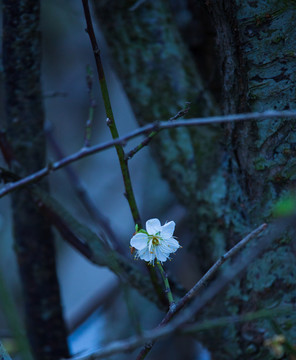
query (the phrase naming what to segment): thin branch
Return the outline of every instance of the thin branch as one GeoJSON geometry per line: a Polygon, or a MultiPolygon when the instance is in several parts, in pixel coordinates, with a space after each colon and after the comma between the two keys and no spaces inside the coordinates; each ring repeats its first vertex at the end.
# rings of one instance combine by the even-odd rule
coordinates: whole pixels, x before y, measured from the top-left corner
{"type": "MultiPolygon", "coordinates": [[[[110,224],[109,220],[98,208],[92,199],[89,195],[85,187],[81,181],[76,171],[71,166],[67,166],[65,170],[69,180],[73,187],[78,197],[93,220],[102,230],[107,237],[113,249],[121,253],[125,253],[119,241],[115,235],[110,224]]],[[[45,131],[51,147],[55,154],[57,159],[65,158],[61,148],[57,142],[53,134],[52,130],[50,126],[46,126],[45,131]]],[[[101,238],[104,237],[100,234],[101,238]]]]}
{"type": "Polygon", "coordinates": [[[212,329],[218,327],[225,327],[231,324],[242,322],[249,322],[257,320],[262,319],[270,318],[288,314],[294,311],[293,306],[283,306],[276,309],[263,309],[253,312],[242,314],[241,315],[227,316],[219,318],[207,320],[200,322],[187,326],[182,329],[182,333],[186,334],[190,334],[207,330],[208,329],[212,329]]]}
{"type": "MultiPolygon", "coordinates": [[[[102,95],[107,118],[108,120],[107,124],[108,124],[112,137],[114,140],[119,138],[119,136],[116,124],[114,117],[105,76],[103,66],[101,59],[100,52],[94,31],[91,16],[90,14],[88,0],[82,0],[85,18],[87,26],[87,32],[89,36],[91,43],[95,59],[99,80],[102,95]]],[[[135,224],[138,224],[141,228],[141,220],[133,190],[130,176],[127,162],[125,159],[125,154],[121,143],[117,143],[115,146],[119,161],[124,183],[126,197],[128,201],[135,224]]]]}
{"type": "Polygon", "coordinates": [[[146,2],[148,0],[139,0],[135,2],[134,5],[131,6],[129,10],[130,11],[134,11],[140,6],[146,2]]]}
{"type": "MultiPolygon", "coordinates": [[[[264,236],[258,244],[251,249],[248,253],[241,256],[222,274],[212,283],[202,296],[195,300],[192,305],[183,312],[171,322],[162,327],[159,327],[149,331],[144,332],[142,336],[134,336],[125,340],[113,342],[103,348],[85,356],[74,358],[76,360],[95,360],[105,358],[114,354],[132,350],[144,343],[154,341],[168,336],[186,329],[186,323],[190,322],[202,309],[232,281],[238,278],[251,262],[255,260],[270,244],[273,241],[283,234],[284,231],[295,224],[296,217],[293,216],[288,219],[282,219],[276,222],[270,227],[270,231],[264,236]]],[[[276,310],[275,309],[269,314],[274,315],[276,310]]],[[[196,327],[194,331],[197,331],[196,327]]]]}
{"type": "MultiPolygon", "coordinates": [[[[233,247],[229,251],[219,258],[216,262],[196,284],[177,302],[175,306],[168,311],[166,315],[158,326],[161,327],[168,323],[187,303],[200,291],[219,269],[225,262],[235,255],[251,240],[259,235],[268,225],[264,223],[251,232],[233,247]]],[[[154,345],[156,341],[146,343],[144,347],[137,356],[137,360],[141,360],[145,358],[150,351],[154,345]]]]}
{"type": "MultiPolygon", "coordinates": [[[[125,156],[126,161],[127,160],[130,160],[136,153],[149,144],[154,137],[160,132],[160,130],[158,131],[154,131],[150,132],[144,140],[138,145],[133,149],[128,152],[125,156]]],[[[187,114],[189,110],[189,107],[190,103],[188,103],[186,107],[178,112],[178,113],[169,119],[171,121],[175,120],[187,114]]]]}
{"type": "Polygon", "coordinates": [[[48,91],[50,92],[43,93],[43,98],[52,98],[63,97],[67,97],[68,95],[68,93],[67,92],[57,91],[48,91]]]}
{"type": "Polygon", "coordinates": [[[88,64],[86,71],[87,69],[87,74],[86,78],[88,91],[89,95],[89,103],[90,101],[89,107],[89,111],[88,118],[86,122],[85,130],[84,145],[86,147],[90,146],[90,142],[92,126],[93,122],[94,114],[95,109],[97,105],[93,94],[93,73],[91,68],[88,64]]]}
{"type": "Polygon", "coordinates": [[[58,161],[48,165],[44,168],[16,182],[5,185],[0,192],[0,198],[17,189],[35,182],[39,181],[43,178],[51,173],[51,172],[56,171],[72,163],[91,155],[107,149],[119,144],[124,145],[130,140],[138,136],[155,131],[172,128],[197,126],[221,123],[244,121],[270,119],[279,118],[296,119],[296,111],[266,111],[261,113],[253,113],[239,114],[201,118],[188,119],[184,120],[155,122],[136,129],[129,133],[116,139],[104,142],[91,147],[83,148],[76,152],[58,161]]]}
{"type": "Polygon", "coordinates": [[[166,320],[165,322],[163,319],[162,324],[167,322],[179,311],[187,304],[190,300],[194,296],[205,286],[209,279],[213,277],[213,276],[225,262],[238,253],[246,244],[259,235],[262,231],[266,229],[267,225],[268,224],[264,223],[258,227],[250,233],[226,253],[222,256],[216,262],[198,282],[194,285],[192,289],[188,291],[184,297],[176,304],[176,308],[174,310],[166,320]]]}
{"type": "Polygon", "coordinates": [[[120,289],[119,283],[116,279],[115,281],[109,282],[107,286],[103,290],[101,290],[92,297],[86,300],[84,304],[70,317],[67,323],[68,333],[71,334],[80,326],[100,307],[109,306],[110,303],[116,299],[119,293],[120,289]]]}
{"type": "Polygon", "coordinates": [[[133,156],[143,148],[148,145],[151,141],[160,131],[160,130],[158,131],[154,131],[150,132],[144,140],[138,145],[131,150],[127,153],[126,152],[125,158],[126,160],[130,160],[133,156]]]}

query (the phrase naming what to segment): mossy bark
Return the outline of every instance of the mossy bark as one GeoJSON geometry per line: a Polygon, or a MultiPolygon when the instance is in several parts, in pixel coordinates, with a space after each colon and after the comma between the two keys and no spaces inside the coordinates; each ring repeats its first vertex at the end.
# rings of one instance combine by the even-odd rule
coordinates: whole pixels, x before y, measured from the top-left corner
{"type": "MultiPolygon", "coordinates": [[[[241,89],[236,96],[234,91],[225,92],[225,104],[230,103],[233,98],[236,102],[235,111],[248,110],[253,111],[295,109],[295,79],[296,58],[294,53],[296,33],[295,28],[295,2],[281,1],[223,1],[223,12],[229,25],[229,33],[232,37],[235,67],[230,70],[225,69],[224,78],[229,70],[236,73],[235,81],[241,89]]],[[[230,128],[231,141],[227,148],[231,170],[231,184],[235,184],[235,194],[230,191],[228,195],[232,202],[231,208],[238,213],[237,219],[233,226],[235,233],[243,234],[243,224],[257,224],[270,218],[272,205],[279,196],[295,185],[296,164],[295,155],[296,126],[294,121],[282,119],[236,124],[230,128]]],[[[296,291],[295,245],[291,241],[293,236],[287,233],[284,239],[278,239],[264,256],[251,264],[245,277],[231,288],[227,294],[227,311],[231,313],[240,313],[294,302],[296,291]]],[[[228,337],[225,332],[221,334],[221,349],[218,358],[267,359],[272,355],[262,346],[264,338],[272,337],[276,330],[268,323],[247,324],[233,328],[232,336],[228,337]]],[[[275,319],[281,329],[287,336],[289,341],[295,343],[296,327],[288,325],[295,321],[294,316],[275,319]]],[[[216,3],[212,2],[213,20],[222,15],[216,3]]],[[[217,32],[221,32],[221,28],[217,27],[217,32]]],[[[221,49],[221,55],[226,53],[221,49]]]]}
{"type": "MultiPolygon", "coordinates": [[[[14,171],[21,175],[29,174],[44,167],[46,159],[46,150],[43,130],[44,118],[40,78],[41,56],[41,39],[39,25],[40,1],[26,0],[11,1],[3,0],[3,61],[5,80],[7,124],[8,134],[13,153],[11,160],[11,165],[14,171]]],[[[24,190],[19,190],[12,195],[14,245],[17,256],[24,295],[27,331],[35,359],[50,360],[68,356],[67,337],[62,312],[58,280],[56,273],[54,239],[51,229],[46,220],[38,211],[29,194],[24,190]]],[[[48,182],[42,182],[42,187],[48,190],[48,182]]]]}

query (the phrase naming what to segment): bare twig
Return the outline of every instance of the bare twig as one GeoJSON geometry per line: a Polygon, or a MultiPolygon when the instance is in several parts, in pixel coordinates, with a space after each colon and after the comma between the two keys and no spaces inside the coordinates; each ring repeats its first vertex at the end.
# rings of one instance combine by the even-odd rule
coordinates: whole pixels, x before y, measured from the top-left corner
{"type": "MultiPolygon", "coordinates": [[[[102,230],[106,235],[112,246],[114,250],[124,253],[122,246],[115,235],[110,225],[108,218],[104,216],[102,212],[98,208],[92,199],[89,195],[86,189],[73,167],[69,166],[64,168],[69,180],[73,187],[78,197],[93,220],[102,230]]],[[[46,133],[49,143],[57,158],[58,159],[65,158],[61,148],[57,142],[49,125],[46,128],[46,133]]],[[[100,237],[103,238],[103,236],[100,237]]]]}
{"type": "Polygon", "coordinates": [[[94,116],[94,111],[96,106],[96,102],[93,95],[93,73],[91,68],[88,64],[86,71],[87,69],[87,76],[86,78],[87,82],[87,86],[89,94],[89,103],[90,101],[88,118],[86,122],[85,132],[84,145],[86,147],[90,146],[90,142],[92,125],[94,116]]]}
{"type": "Polygon", "coordinates": [[[101,290],[91,298],[86,301],[69,319],[67,323],[67,326],[69,334],[73,332],[100,307],[107,305],[108,306],[112,300],[116,298],[120,290],[119,282],[116,280],[108,284],[108,286],[102,290],[101,290]]]}
{"type": "Polygon", "coordinates": [[[125,158],[126,160],[130,160],[133,156],[143,148],[148,145],[151,141],[159,132],[160,131],[151,131],[147,136],[140,144],[135,147],[127,153],[126,152],[125,158]]]}
{"type": "Polygon", "coordinates": [[[258,236],[262,231],[266,229],[267,225],[268,224],[264,223],[258,227],[250,233],[226,253],[217,260],[216,262],[206,273],[193,287],[192,289],[188,291],[184,297],[176,304],[176,308],[171,313],[166,322],[162,321],[162,324],[167,322],[180,310],[189,302],[192,297],[196,295],[205,285],[209,279],[213,277],[213,276],[225,262],[235,255],[251,240],[258,236]]]}
{"type": "MultiPolygon", "coordinates": [[[[154,131],[150,132],[144,140],[138,145],[133,149],[128,152],[125,156],[126,161],[127,160],[130,160],[134,155],[144,147],[148,145],[151,141],[160,131],[161,130],[157,131],[154,131]]],[[[175,120],[183,116],[188,113],[190,104],[187,104],[187,107],[181,110],[175,115],[168,120],[172,121],[175,120]]]]}
{"type": "Polygon", "coordinates": [[[0,192],[0,198],[9,193],[19,188],[38,181],[51,173],[51,172],[56,171],[72,163],[91,155],[107,149],[119,144],[124,145],[128,141],[140,135],[154,131],[158,131],[161,129],[165,129],[181,127],[187,127],[222,123],[242,121],[259,120],[279,118],[296,119],[296,111],[266,111],[261,113],[253,113],[239,114],[201,118],[188,119],[184,120],[155,122],[134,130],[127,134],[116,139],[104,142],[88,148],[83,148],[67,157],[48,165],[44,168],[16,182],[5,185],[0,192]]]}
{"type": "Polygon", "coordinates": [[[129,10],[130,11],[134,11],[140,6],[146,2],[148,0],[139,0],[135,2],[134,5],[131,6],[129,10]]]}
{"type": "Polygon", "coordinates": [[[212,329],[218,327],[223,327],[227,326],[231,324],[242,322],[249,322],[261,319],[271,318],[276,316],[285,315],[290,313],[294,310],[292,306],[283,306],[276,309],[264,309],[253,312],[243,314],[239,315],[227,316],[214,319],[206,320],[205,321],[196,323],[192,325],[186,326],[181,332],[187,334],[203,331],[208,329],[212,329]]]}
{"type": "Polygon", "coordinates": [[[68,93],[67,92],[57,91],[49,91],[51,92],[47,92],[43,94],[43,98],[50,98],[63,97],[67,97],[68,95],[68,93]]]}

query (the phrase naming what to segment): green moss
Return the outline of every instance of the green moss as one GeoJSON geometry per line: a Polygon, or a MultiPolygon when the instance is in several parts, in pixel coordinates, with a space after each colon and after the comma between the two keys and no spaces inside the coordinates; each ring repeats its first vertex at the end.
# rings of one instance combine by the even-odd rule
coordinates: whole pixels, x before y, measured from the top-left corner
{"type": "Polygon", "coordinates": [[[285,37],[283,35],[279,35],[274,37],[271,39],[271,42],[274,44],[280,44],[278,43],[283,42],[285,41],[285,37]]]}
{"type": "Polygon", "coordinates": [[[261,157],[254,159],[254,164],[255,168],[257,171],[261,171],[265,169],[267,167],[266,160],[265,158],[259,158],[261,157]]]}
{"type": "Polygon", "coordinates": [[[259,292],[263,292],[267,290],[272,288],[276,281],[280,280],[284,286],[290,285],[296,285],[296,277],[295,256],[291,251],[289,246],[282,246],[276,249],[274,248],[270,251],[266,253],[252,265],[248,271],[247,278],[246,288],[253,291],[259,292]]]}

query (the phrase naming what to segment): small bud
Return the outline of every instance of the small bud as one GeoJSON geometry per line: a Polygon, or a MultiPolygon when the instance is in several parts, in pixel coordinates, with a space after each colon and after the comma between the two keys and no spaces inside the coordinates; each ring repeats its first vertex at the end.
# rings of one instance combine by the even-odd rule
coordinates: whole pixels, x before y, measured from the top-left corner
{"type": "Polygon", "coordinates": [[[112,120],[109,118],[107,118],[106,121],[107,126],[110,126],[112,124],[112,120]]]}
{"type": "Polygon", "coordinates": [[[130,250],[131,254],[133,254],[135,250],[135,248],[131,246],[130,245],[130,250]]]}

